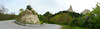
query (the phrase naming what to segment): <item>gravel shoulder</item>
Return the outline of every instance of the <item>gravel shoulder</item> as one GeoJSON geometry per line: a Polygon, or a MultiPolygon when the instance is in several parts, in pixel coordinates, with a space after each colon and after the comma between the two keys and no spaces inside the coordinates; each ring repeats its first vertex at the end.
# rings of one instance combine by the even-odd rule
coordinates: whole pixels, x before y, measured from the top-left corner
{"type": "Polygon", "coordinates": [[[61,29],[62,26],[53,24],[45,24],[44,26],[40,27],[30,27],[18,25],[13,22],[15,20],[9,20],[7,21],[0,21],[0,29],[61,29]]]}

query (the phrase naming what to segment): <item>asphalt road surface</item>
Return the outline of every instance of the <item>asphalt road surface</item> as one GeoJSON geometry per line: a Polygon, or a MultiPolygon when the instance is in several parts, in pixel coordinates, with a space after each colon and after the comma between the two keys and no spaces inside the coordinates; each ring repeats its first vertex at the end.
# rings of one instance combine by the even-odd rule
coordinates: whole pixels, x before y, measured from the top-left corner
{"type": "Polygon", "coordinates": [[[40,27],[30,27],[18,25],[13,22],[15,20],[9,20],[7,21],[0,21],[0,29],[61,29],[62,26],[53,24],[45,24],[44,26],[40,27]]]}

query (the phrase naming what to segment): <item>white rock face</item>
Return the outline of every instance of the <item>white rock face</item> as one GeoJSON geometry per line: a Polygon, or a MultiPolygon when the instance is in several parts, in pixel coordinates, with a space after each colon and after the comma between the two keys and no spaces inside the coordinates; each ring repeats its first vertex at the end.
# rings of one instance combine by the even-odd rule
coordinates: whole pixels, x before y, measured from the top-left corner
{"type": "Polygon", "coordinates": [[[21,18],[21,22],[32,23],[39,23],[40,22],[37,15],[31,14],[29,15],[25,15],[21,18]]]}
{"type": "Polygon", "coordinates": [[[86,14],[86,13],[90,12],[90,10],[86,9],[82,12],[82,14],[86,14]]]}
{"type": "Polygon", "coordinates": [[[67,11],[72,12],[76,12],[74,11],[73,10],[71,4],[70,7],[67,11]]]}
{"type": "Polygon", "coordinates": [[[23,23],[29,23],[36,24],[40,24],[40,22],[37,15],[35,14],[33,14],[32,10],[30,10],[26,9],[25,14],[22,16],[21,17],[19,21],[23,23]]]}

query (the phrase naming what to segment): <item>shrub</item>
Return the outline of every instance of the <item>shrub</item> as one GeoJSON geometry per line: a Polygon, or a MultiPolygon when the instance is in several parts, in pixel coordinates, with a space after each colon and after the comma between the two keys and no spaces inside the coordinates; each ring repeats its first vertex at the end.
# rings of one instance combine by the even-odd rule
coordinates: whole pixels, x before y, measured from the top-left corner
{"type": "Polygon", "coordinates": [[[62,24],[69,24],[69,23],[71,20],[70,14],[69,16],[67,13],[63,13],[58,15],[57,15],[50,19],[53,23],[62,24]]]}

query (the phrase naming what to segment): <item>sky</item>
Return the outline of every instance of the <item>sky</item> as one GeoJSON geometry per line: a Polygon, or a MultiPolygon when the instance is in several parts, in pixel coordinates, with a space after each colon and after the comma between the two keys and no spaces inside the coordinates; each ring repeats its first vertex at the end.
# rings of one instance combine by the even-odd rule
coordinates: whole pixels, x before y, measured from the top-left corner
{"type": "Polygon", "coordinates": [[[48,11],[54,14],[55,13],[60,12],[58,11],[68,10],[68,9],[70,6],[71,5],[73,9],[73,11],[78,12],[76,13],[80,13],[86,9],[90,10],[91,11],[94,9],[91,9],[95,7],[97,2],[99,2],[100,4],[100,0],[0,0],[0,4],[4,5],[5,8],[8,8],[9,11],[6,13],[12,13],[12,12],[16,14],[17,16],[19,13],[19,11],[22,7],[25,11],[27,5],[31,5],[34,10],[39,14],[43,14],[48,11]]]}

